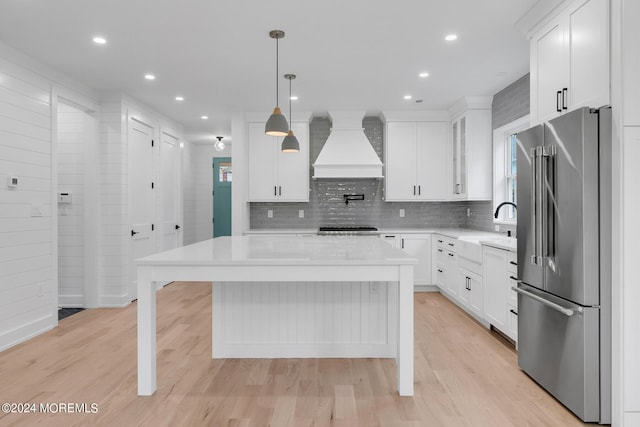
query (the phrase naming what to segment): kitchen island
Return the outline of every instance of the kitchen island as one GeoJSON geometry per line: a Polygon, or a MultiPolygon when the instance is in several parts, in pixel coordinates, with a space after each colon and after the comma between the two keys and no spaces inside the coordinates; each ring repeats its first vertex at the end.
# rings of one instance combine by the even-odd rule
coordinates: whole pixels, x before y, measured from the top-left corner
{"type": "Polygon", "coordinates": [[[156,281],[213,281],[212,354],[213,358],[230,357],[395,357],[398,369],[397,389],[400,395],[413,396],[413,267],[418,261],[376,237],[283,236],[235,236],[217,238],[138,259],[138,395],[152,395],[156,388],[156,281]]]}

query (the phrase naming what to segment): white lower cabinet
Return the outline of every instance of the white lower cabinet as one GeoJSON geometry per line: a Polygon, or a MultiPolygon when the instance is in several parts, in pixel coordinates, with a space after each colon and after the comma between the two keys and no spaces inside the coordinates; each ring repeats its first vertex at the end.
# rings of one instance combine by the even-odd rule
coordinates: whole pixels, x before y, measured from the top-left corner
{"type": "Polygon", "coordinates": [[[418,260],[418,264],[414,268],[414,285],[419,286],[432,285],[432,235],[428,233],[405,233],[401,234],[385,233],[380,237],[394,246],[401,249],[418,260]]]}
{"type": "Polygon", "coordinates": [[[505,250],[484,246],[483,253],[484,299],[484,317],[490,324],[517,342],[517,319],[518,313],[516,293],[510,288],[516,285],[517,266],[515,253],[505,250]]]}
{"type": "Polygon", "coordinates": [[[483,282],[481,274],[477,271],[482,269],[482,265],[469,262],[463,258],[459,258],[458,260],[460,264],[458,272],[459,294],[459,299],[468,311],[481,318],[483,315],[483,282]]]}

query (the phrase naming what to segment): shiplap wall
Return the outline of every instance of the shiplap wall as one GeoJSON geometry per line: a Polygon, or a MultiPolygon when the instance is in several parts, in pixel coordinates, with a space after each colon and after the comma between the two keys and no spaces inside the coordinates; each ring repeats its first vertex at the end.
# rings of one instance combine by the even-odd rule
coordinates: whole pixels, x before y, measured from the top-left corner
{"type": "Polygon", "coordinates": [[[126,140],[126,127],[124,123],[123,105],[121,97],[103,101],[101,110],[100,131],[100,153],[101,231],[101,259],[99,273],[101,280],[100,305],[104,307],[121,306],[126,303],[127,287],[127,255],[125,249],[127,243],[125,239],[128,225],[127,203],[126,199],[127,173],[127,146],[122,142],[126,140]]]}
{"type": "Polygon", "coordinates": [[[85,207],[85,146],[95,134],[95,119],[86,112],[72,106],[59,102],[57,110],[57,159],[58,193],[69,193],[71,197],[71,204],[58,203],[57,207],[58,221],[58,299],[60,307],[83,307],[85,278],[84,270],[85,258],[85,235],[84,231],[85,207]]]}
{"type": "Polygon", "coordinates": [[[51,273],[54,266],[52,242],[51,193],[52,174],[51,155],[51,82],[1,56],[0,58],[0,350],[56,325],[54,305],[54,281],[51,273]],[[17,175],[19,182],[18,188],[7,188],[7,176],[17,175]],[[40,211],[42,216],[32,216],[33,210],[40,211]]]}

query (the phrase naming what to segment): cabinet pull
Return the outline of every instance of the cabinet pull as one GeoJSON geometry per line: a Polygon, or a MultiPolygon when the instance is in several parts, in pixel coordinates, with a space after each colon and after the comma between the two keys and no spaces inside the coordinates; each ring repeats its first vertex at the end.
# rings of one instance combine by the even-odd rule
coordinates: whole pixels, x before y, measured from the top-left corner
{"type": "Polygon", "coordinates": [[[421,195],[421,187],[422,186],[418,185],[418,195],[421,195]]]}
{"type": "Polygon", "coordinates": [[[512,265],[513,265],[517,266],[517,262],[511,261],[508,262],[512,265]]]}
{"type": "Polygon", "coordinates": [[[454,194],[460,194],[460,190],[461,184],[456,184],[456,189],[454,194]]]}
{"type": "Polygon", "coordinates": [[[468,277],[464,278],[466,279],[466,289],[470,291],[471,290],[470,285],[470,278],[468,277]]]}
{"type": "Polygon", "coordinates": [[[519,281],[517,277],[511,276],[509,276],[509,278],[515,281],[519,281]]]}
{"type": "Polygon", "coordinates": [[[436,270],[440,273],[443,273],[443,270],[441,269],[436,270]]]}
{"type": "Polygon", "coordinates": [[[279,196],[281,196],[281,186],[278,186],[279,192],[279,196]]]}
{"type": "Polygon", "coordinates": [[[444,251],[441,249],[436,250],[441,253],[444,251]]]}
{"type": "Polygon", "coordinates": [[[452,243],[448,243],[449,246],[453,247],[455,245],[452,243]]]}
{"type": "Polygon", "coordinates": [[[448,256],[453,257],[454,255],[455,254],[449,253],[448,252],[448,256]]]}
{"type": "Polygon", "coordinates": [[[383,237],[388,238],[394,238],[397,236],[393,235],[386,235],[383,237]]]}
{"type": "Polygon", "coordinates": [[[413,189],[413,194],[415,197],[416,193],[416,187],[414,184],[413,189]]]}
{"type": "Polygon", "coordinates": [[[556,96],[556,111],[558,112],[562,112],[561,104],[560,102],[560,98],[562,95],[562,91],[557,91],[556,96]]]}
{"type": "Polygon", "coordinates": [[[437,242],[439,243],[443,243],[443,240],[438,239],[437,242]]]}
{"type": "Polygon", "coordinates": [[[278,187],[274,186],[274,196],[277,196],[277,188],[278,187]]]}
{"type": "Polygon", "coordinates": [[[401,248],[404,249],[404,238],[402,238],[401,241],[401,248]]]}
{"type": "Polygon", "coordinates": [[[511,309],[510,308],[510,312],[515,315],[518,316],[518,314],[515,310],[511,309]]]}
{"type": "Polygon", "coordinates": [[[568,89],[569,88],[563,88],[562,91],[562,108],[563,110],[567,110],[568,109],[567,105],[568,89]]]}

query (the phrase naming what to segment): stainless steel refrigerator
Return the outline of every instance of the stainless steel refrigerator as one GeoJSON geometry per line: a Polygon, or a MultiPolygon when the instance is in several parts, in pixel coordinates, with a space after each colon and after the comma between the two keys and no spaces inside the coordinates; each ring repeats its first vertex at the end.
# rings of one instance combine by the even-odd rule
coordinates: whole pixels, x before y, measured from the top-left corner
{"type": "Polygon", "coordinates": [[[518,280],[518,361],[520,368],[580,418],[588,422],[610,423],[611,403],[611,129],[611,108],[592,109],[582,108],[517,134],[518,280]]]}

